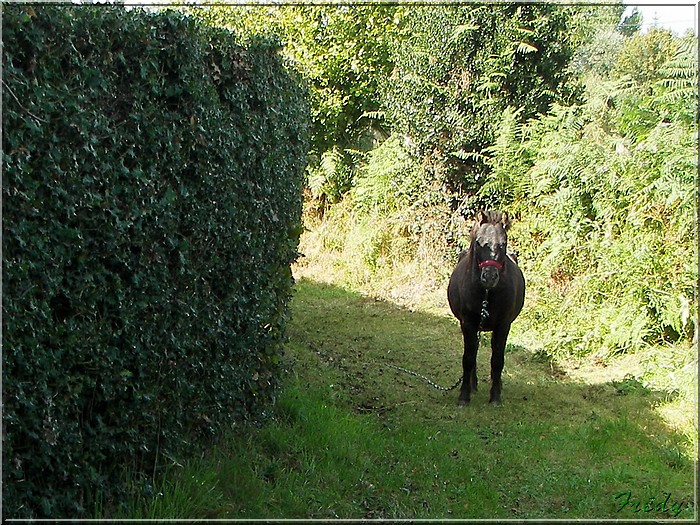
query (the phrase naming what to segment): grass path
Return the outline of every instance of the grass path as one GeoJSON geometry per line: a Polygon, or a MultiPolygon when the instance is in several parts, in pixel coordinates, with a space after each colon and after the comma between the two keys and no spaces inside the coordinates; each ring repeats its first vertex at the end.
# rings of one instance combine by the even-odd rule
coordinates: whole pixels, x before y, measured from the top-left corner
{"type": "Polygon", "coordinates": [[[694,463],[686,456],[684,438],[667,427],[653,408],[666,394],[648,390],[632,380],[592,384],[573,380],[547,360],[515,344],[507,346],[501,407],[488,406],[489,343],[483,338],[478,359],[480,389],[466,409],[456,407],[457,391],[445,394],[387,365],[392,364],[412,369],[444,385],[450,385],[460,376],[461,338],[456,321],[446,316],[410,311],[326,284],[301,279],[296,288],[286,361],[290,373],[275,408],[275,418],[261,427],[249,427],[229,437],[167,480],[159,500],[129,511],[129,517],[314,518],[590,519],[695,519],[694,463]]]}

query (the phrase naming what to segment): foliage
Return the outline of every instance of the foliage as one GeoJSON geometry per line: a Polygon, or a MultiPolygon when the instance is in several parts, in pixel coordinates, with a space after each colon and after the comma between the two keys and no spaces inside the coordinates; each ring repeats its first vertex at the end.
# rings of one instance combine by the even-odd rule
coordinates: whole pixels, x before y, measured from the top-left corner
{"type": "Polygon", "coordinates": [[[212,6],[184,8],[187,12],[211,25],[234,28],[244,34],[278,35],[284,45],[283,52],[292,65],[308,83],[310,93],[312,121],[310,144],[309,183],[313,197],[324,202],[337,203],[352,186],[352,178],[359,160],[356,151],[368,151],[383,134],[379,109],[381,79],[388,75],[392,67],[389,51],[389,43],[395,36],[404,8],[393,5],[361,5],[212,6]]]}
{"type": "MultiPolygon", "coordinates": [[[[658,71],[666,77],[655,80],[655,93],[628,88],[626,80],[605,81],[594,75],[590,77],[586,103],[578,106],[555,106],[551,114],[515,127],[511,112],[503,113],[497,142],[488,161],[494,169],[483,189],[499,196],[492,204],[520,211],[527,219],[519,241],[538,306],[531,318],[535,324],[546,323],[552,332],[543,338],[544,347],[554,355],[594,355],[605,357],[616,352],[638,350],[646,346],[689,341],[696,335],[697,254],[695,219],[697,156],[696,141],[697,126],[688,118],[694,111],[694,100],[687,96],[687,87],[696,81],[697,57],[688,46],[658,71]],[[638,117],[643,107],[644,119],[638,117]]],[[[652,33],[645,37],[655,42],[658,35],[652,33]]]]}
{"type": "Polygon", "coordinates": [[[3,508],[5,517],[80,517],[101,491],[107,503],[123,494],[120,472],[124,467],[142,477],[147,488],[163,464],[175,460],[194,443],[260,411],[276,393],[280,347],[292,282],[289,265],[295,258],[300,227],[301,187],[308,143],[306,137],[308,110],[303,90],[283,66],[276,43],[260,39],[241,45],[228,31],[210,29],[173,13],[157,15],[117,8],[28,6],[3,6],[3,246],[3,508]]]}
{"type": "Polygon", "coordinates": [[[492,124],[507,105],[523,106],[522,119],[546,110],[553,101],[575,97],[576,87],[566,85],[571,75],[566,66],[580,35],[569,26],[583,9],[544,5],[499,5],[437,6],[410,8],[393,5],[326,6],[289,6],[254,7],[228,6],[187,7],[187,11],[211,24],[239,28],[244,31],[280,34],[288,58],[309,82],[314,122],[309,176],[313,196],[333,204],[353,186],[353,176],[359,172],[364,159],[353,152],[371,149],[392,131],[408,138],[409,152],[426,164],[425,176],[445,183],[445,199],[462,190],[472,193],[481,184],[486,168],[481,151],[494,140],[492,124]]]}
{"type": "Polygon", "coordinates": [[[629,76],[638,86],[646,86],[657,79],[661,68],[676,52],[677,43],[670,31],[653,28],[648,32],[642,35],[636,35],[627,40],[620,51],[615,66],[616,73],[620,76],[629,76]]]}
{"type": "MultiPolygon", "coordinates": [[[[416,283],[418,276],[427,283],[439,284],[465,241],[466,221],[477,204],[511,211],[522,219],[512,233],[512,246],[519,250],[528,280],[529,305],[523,321],[542,334],[538,342],[552,355],[603,358],[664,345],[689,346],[697,335],[697,257],[695,216],[697,156],[697,39],[677,39],[659,30],[628,37],[616,30],[620,14],[597,10],[597,28],[588,28],[583,6],[569,18],[577,47],[570,69],[582,86],[581,100],[561,98],[540,112],[528,111],[527,103],[509,104],[503,90],[489,98],[481,98],[474,82],[468,96],[458,99],[455,78],[463,71],[465,52],[451,56],[461,40],[481,36],[479,5],[466,10],[416,10],[402,20],[403,35],[394,44],[396,69],[388,84],[386,121],[397,128],[389,139],[364,157],[366,164],[356,171],[351,205],[328,215],[303,242],[307,251],[315,238],[328,249],[318,260],[305,261],[307,272],[324,272],[324,261],[333,267],[336,281],[393,299],[431,287],[416,283]],[[476,197],[456,200],[447,182],[446,153],[469,133],[483,141],[481,148],[451,156],[455,167],[481,164],[479,180],[472,188],[476,197]],[[470,126],[459,127],[470,114],[459,110],[466,103],[482,104],[470,126]],[[604,54],[594,54],[595,45],[609,47],[604,54]],[[632,78],[632,72],[654,72],[632,78]]],[[[495,44],[510,42],[511,58],[526,50],[494,29],[495,44]]],[[[501,11],[489,23],[513,29],[501,11]]]]}
{"type": "Polygon", "coordinates": [[[381,111],[365,111],[365,117],[381,121],[392,134],[368,153],[344,150],[342,144],[320,156],[321,162],[309,168],[309,184],[312,197],[336,204],[345,193],[351,202],[326,216],[323,245],[341,247],[335,253],[350,282],[369,284],[374,279],[381,280],[397,268],[411,266],[401,281],[445,267],[462,246],[464,217],[469,215],[481,197],[464,198],[466,192],[476,192],[489,168],[484,151],[493,141],[493,121],[509,102],[525,106],[516,116],[522,121],[525,111],[534,114],[546,110],[552,100],[572,96],[565,83],[569,75],[565,68],[573,44],[562,36],[574,11],[551,10],[546,6],[511,6],[501,7],[469,5],[408,9],[394,7],[391,40],[385,37],[391,74],[381,81],[378,91],[366,91],[380,103],[381,111]],[[353,256],[362,262],[354,269],[353,256]]]}
{"type": "Polygon", "coordinates": [[[488,165],[493,169],[478,192],[487,207],[498,208],[507,202],[509,203],[522,201],[530,190],[527,179],[519,176],[531,166],[536,152],[527,142],[520,139],[525,129],[518,119],[521,110],[508,107],[502,113],[496,139],[493,145],[484,150],[488,165]]]}
{"type": "Polygon", "coordinates": [[[572,59],[570,67],[577,70],[579,74],[593,73],[605,78],[610,74],[615,66],[620,49],[625,41],[624,36],[611,25],[595,33],[589,42],[583,43],[576,51],[572,59]]]}
{"type": "Polygon", "coordinates": [[[626,37],[630,37],[638,33],[641,27],[643,20],[641,12],[635,6],[632,12],[629,16],[623,18],[618,27],[619,31],[622,35],[626,37]]]}
{"type": "Polygon", "coordinates": [[[678,43],[676,54],[663,65],[659,73],[660,77],[655,86],[653,102],[658,111],[662,113],[662,120],[670,122],[679,122],[689,127],[697,125],[698,111],[697,75],[698,53],[697,38],[686,38],[678,43]]]}
{"type": "Polygon", "coordinates": [[[382,212],[390,212],[403,211],[415,204],[421,194],[422,186],[425,181],[424,176],[416,162],[404,146],[402,138],[395,133],[379,146],[368,153],[366,163],[362,165],[355,179],[354,188],[354,201],[359,210],[378,210],[382,212]]]}
{"type": "Polygon", "coordinates": [[[348,191],[352,188],[354,172],[354,165],[352,157],[348,150],[342,150],[336,146],[322,154],[318,165],[309,167],[307,183],[313,198],[331,203],[338,203],[348,191]]]}
{"type": "Polygon", "coordinates": [[[585,75],[591,72],[604,76],[613,68],[619,49],[624,42],[623,32],[633,28],[620,20],[626,8],[621,2],[617,4],[601,5],[580,5],[575,8],[574,13],[570,20],[571,36],[574,51],[568,66],[571,75],[580,81],[585,75]]]}
{"type": "Polygon", "coordinates": [[[409,137],[412,153],[425,162],[447,186],[448,191],[472,193],[480,186],[488,169],[482,152],[494,141],[494,123],[506,106],[521,107],[520,119],[526,119],[547,110],[553,101],[569,99],[574,94],[567,84],[569,75],[566,66],[573,50],[567,32],[570,11],[554,5],[475,4],[467,6],[436,6],[412,9],[402,21],[400,38],[395,41],[391,52],[395,67],[386,84],[383,101],[394,131],[409,137]]]}

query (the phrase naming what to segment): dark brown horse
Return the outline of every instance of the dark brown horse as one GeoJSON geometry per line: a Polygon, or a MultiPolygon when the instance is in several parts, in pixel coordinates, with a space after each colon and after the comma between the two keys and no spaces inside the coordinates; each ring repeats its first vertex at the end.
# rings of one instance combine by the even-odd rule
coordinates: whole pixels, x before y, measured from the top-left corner
{"type": "Polygon", "coordinates": [[[469,404],[471,393],[477,391],[476,360],[479,342],[477,334],[481,331],[492,331],[491,344],[491,381],[490,404],[501,404],[501,378],[504,362],[504,351],[511,324],[519,314],[524,303],[525,281],[522,273],[514,260],[507,252],[507,231],[511,225],[507,213],[490,212],[479,212],[472,228],[469,249],[462,253],[448,284],[448,299],[452,312],[459,321],[464,340],[463,373],[462,385],[458,401],[460,406],[469,404]]]}

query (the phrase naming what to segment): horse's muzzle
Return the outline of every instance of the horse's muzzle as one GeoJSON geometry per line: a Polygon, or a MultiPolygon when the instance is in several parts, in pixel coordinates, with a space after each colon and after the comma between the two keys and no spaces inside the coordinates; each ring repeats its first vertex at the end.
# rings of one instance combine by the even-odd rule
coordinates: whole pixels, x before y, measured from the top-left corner
{"type": "Polygon", "coordinates": [[[491,289],[497,286],[500,276],[499,271],[496,267],[490,266],[482,268],[480,278],[482,285],[487,289],[491,289]]]}

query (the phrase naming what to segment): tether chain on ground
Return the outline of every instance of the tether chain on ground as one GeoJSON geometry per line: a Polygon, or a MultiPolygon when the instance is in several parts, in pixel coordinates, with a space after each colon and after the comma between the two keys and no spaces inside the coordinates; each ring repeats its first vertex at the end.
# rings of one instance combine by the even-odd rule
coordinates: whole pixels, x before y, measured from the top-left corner
{"type": "MultiPolygon", "coordinates": [[[[387,364],[387,366],[416,377],[426,382],[430,385],[439,390],[444,392],[448,392],[455,389],[463,380],[464,376],[461,377],[456,381],[454,385],[448,388],[440,386],[428,378],[411,370],[391,364],[387,364]]],[[[480,314],[480,328],[482,328],[484,322],[488,317],[488,290],[486,290],[484,299],[482,302],[482,306],[480,314]]],[[[480,340],[481,333],[480,330],[477,334],[477,341],[480,340]]]]}
{"type": "Polygon", "coordinates": [[[391,364],[385,365],[405,373],[409,374],[422,380],[439,390],[444,392],[448,392],[455,389],[462,381],[463,377],[460,377],[454,385],[448,388],[440,386],[428,378],[422,375],[410,370],[391,364]]]}

